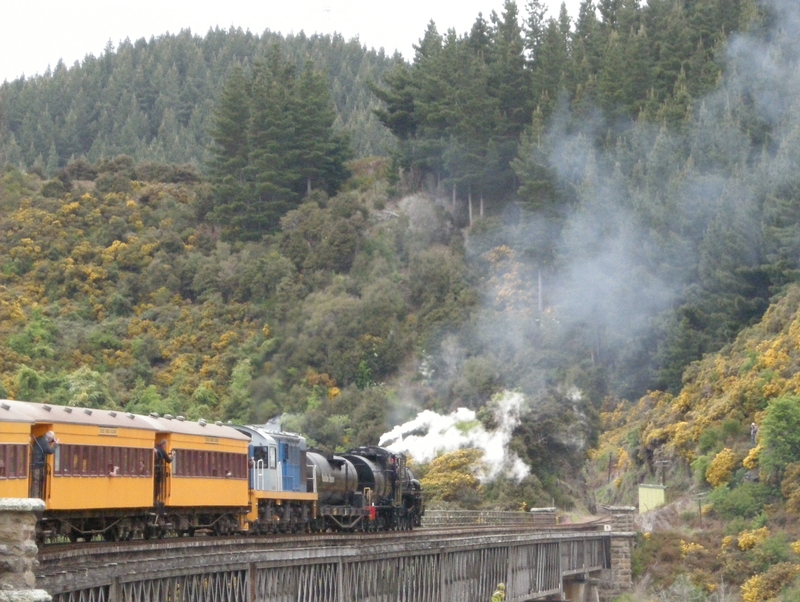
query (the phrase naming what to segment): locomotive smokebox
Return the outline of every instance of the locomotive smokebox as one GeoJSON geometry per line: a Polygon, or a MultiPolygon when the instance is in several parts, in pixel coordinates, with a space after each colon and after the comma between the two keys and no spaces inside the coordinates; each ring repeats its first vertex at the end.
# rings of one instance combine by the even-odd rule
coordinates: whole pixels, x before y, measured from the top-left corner
{"type": "Polygon", "coordinates": [[[347,504],[351,495],[356,492],[358,485],[358,475],[352,463],[348,460],[339,456],[327,458],[315,452],[308,452],[306,457],[309,477],[314,473],[320,504],[335,505],[342,505],[347,504]]]}

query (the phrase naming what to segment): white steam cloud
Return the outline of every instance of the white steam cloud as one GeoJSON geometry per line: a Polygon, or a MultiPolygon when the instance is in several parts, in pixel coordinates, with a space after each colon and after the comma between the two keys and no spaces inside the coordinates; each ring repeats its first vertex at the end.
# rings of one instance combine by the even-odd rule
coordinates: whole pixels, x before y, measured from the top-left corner
{"type": "Polygon", "coordinates": [[[466,408],[460,408],[448,415],[441,415],[428,409],[419,413],[415,419],[398,426],[381,436],[379,444],[395,452],[407,452],[419,463],[429,463],[439,455],[465,448],[475,448],[483,451],[484,470],[476,475],[482,482],[490,481],[501,475],[508,476],[520,481],[530,473],[529,467],[512,451],[508,448],[514,428],[520,423],[520,412],[525,400],[521,393],[506,391],[494,398],[496,430],[488,431],[476,419],[476,413],[466,408]]]}

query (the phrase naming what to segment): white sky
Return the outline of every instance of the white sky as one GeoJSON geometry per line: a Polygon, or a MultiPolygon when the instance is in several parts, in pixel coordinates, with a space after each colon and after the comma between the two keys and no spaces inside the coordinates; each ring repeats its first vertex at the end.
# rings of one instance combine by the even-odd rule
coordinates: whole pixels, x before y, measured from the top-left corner
{"type": "MultiPolygon", "coordinates": [[[[88,54],[100,55],[109,39],[116,45],[125,38],[136,39],[190,28],[193,33],[204,35],[210,27],[228,28],[232,25],[258,34],[267,29],[285,34],[302,31],[307,34],[340,32],[347,40],[357,36],[367,47],[384,48],[390,55],[397,48],[408,60],[414,56],[412,46],[423,35],[428,22],[433,19],[440,33],[454,27],[459,34],[468,31],[480,11],[487,17],[493,10],[502,13],[503,0],[218,0],[214,2],[202,0],[0,0],[0,82],[42,73],[62,59],[68,67],[88,54]]],[[[580,0],[566,0],[569,15],[576,18],[580,0]]],[[[548,15],[558,16],[561,0],[547,0],[550,7],[548,15]]],[[[518,7],[524,15],[525,0],[517,0],[518,7]]]]}

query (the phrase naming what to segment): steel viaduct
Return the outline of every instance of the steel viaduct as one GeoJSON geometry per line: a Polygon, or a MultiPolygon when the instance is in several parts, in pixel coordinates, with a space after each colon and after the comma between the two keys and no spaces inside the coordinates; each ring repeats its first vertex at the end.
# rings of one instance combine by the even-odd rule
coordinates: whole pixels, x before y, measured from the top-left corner
{"type": "Polygon", "coordinates": [[[93,543],[80,546],[49,546],[37,552],[33,538],[38,500],[16,500],[0,499],[0,602],[254,602],[488,602],[499,582],[506,585],[506,601],[567,600],[574,602],[598,602],[610,600],[631,588],[630,556],[633,539],[633,507],[609,508],[609,515],[589,525],[555,526],[555,509],[539,509],[530,513],[427,513],[423,530],[380,534],[213,538],[171,538],[159,542],[93,543]]]}

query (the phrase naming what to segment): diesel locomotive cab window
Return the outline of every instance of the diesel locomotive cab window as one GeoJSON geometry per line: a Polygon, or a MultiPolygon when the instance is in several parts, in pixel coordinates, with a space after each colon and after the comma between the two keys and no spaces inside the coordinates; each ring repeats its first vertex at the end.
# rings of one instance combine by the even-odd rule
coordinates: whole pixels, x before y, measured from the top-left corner
{"type": "Polygon", "coordinates": [[[28,446],[24,444],[0,444],[0,479],[25,478],[28,476],[28,446]]]}

